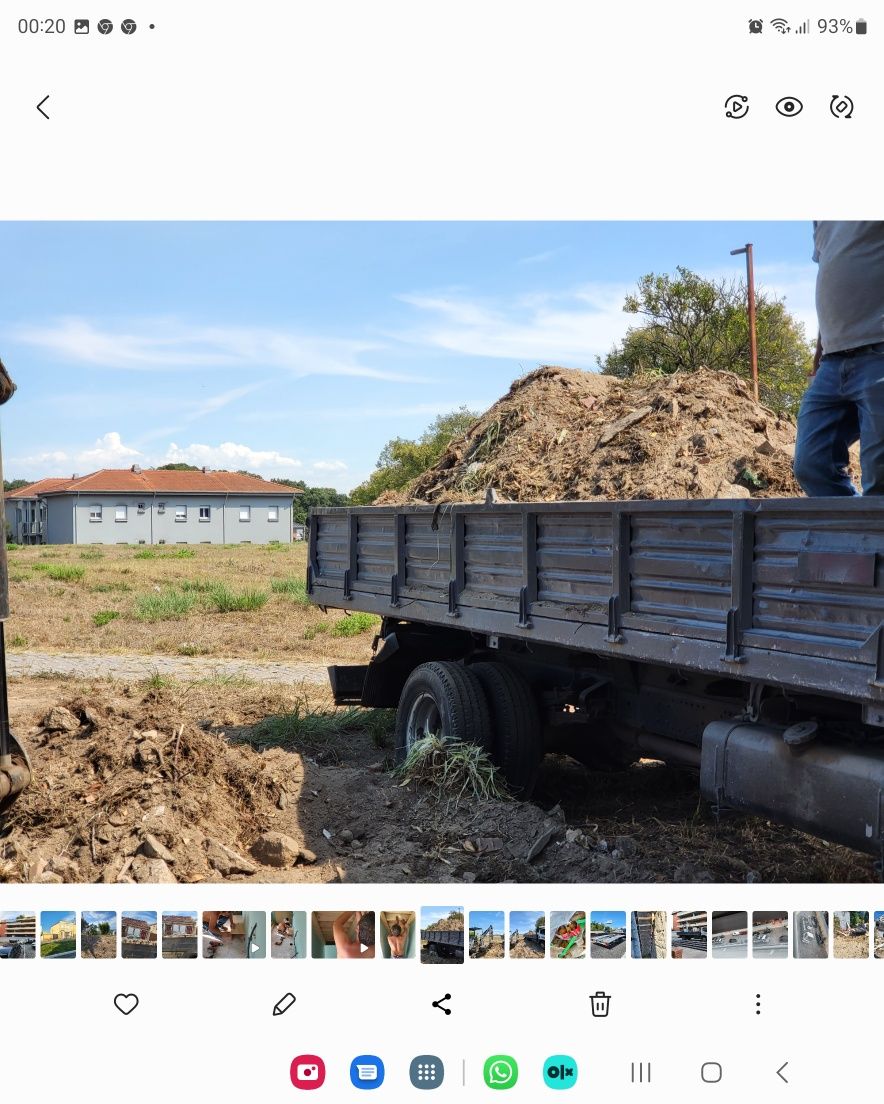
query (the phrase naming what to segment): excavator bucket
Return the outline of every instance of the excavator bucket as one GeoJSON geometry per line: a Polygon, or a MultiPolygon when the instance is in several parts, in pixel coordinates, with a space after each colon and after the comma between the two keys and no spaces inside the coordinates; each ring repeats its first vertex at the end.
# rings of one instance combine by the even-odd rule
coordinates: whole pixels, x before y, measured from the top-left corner
{"type": "Polygon", "coordinates": [[[0,765],[0,827],[2,827],[2,819],[17,798],[30,783],[32,775],[30,758],[26,746],[9,730],[7,736],[10,752],[4,759],[4,765],[0,765]]]}

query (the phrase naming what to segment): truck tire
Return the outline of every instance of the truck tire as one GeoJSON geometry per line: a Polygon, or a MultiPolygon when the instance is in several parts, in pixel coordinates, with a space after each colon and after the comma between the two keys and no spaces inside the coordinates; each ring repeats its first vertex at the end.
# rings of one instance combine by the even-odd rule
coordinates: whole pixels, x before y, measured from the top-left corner
{"type": "Polygon", "coordinates": [[[491,757],[501,770],[510,788],[521,798],[530,797],[535,785],[538,771],[544,752],[541,714],[536,697],[530,685],[520,674],[503,664],[491,662],[479,662],[470,668],[481,684],[490,706],[492,729],[491,757]]]}
{"type": "Polygon", "coordinates": [[[474,743],[488,751],[491,747],[491,727],[488,705],[479,680],[472,670],[454,662],[432,661],[420,665],[411,673],[404,686],[398,705],[395,730],[395,758],[397,765],[402,763],[415,742],[425,736],[438,735],[446,742],[474,743]]]}

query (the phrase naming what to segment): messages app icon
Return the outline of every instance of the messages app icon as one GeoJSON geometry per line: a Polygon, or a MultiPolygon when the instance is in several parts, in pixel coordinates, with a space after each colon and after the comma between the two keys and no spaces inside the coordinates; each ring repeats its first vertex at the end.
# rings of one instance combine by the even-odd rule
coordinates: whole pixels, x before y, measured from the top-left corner
{"type": "Polygon", "coordinates": [[[361,1055],[351,1061],[350,1072],[351,1085],[359,1089],[377,1089],[383,1084],[385,1073],[383,1061],[375,1055],[361,1055]]]}
{"type": "Polygon", "coordinates": [[[487,1087],[498,1090],[507,1090],[514,1087],[518,1079],[518,1066],[515,1059],[507,1055],[496,1055],[487,1059],[484,1065],[483,1074],[484,1080],[487,1087]]]}

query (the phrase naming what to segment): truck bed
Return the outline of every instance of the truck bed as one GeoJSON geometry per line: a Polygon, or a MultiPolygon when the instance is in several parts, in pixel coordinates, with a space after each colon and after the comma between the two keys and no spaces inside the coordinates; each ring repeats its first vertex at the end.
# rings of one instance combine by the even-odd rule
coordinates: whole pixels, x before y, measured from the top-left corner
{"type": "Polygon", "coordinates": [[[797,688],[860,702],[866,723],[884,726],[884,499],[856,498],[834,499],[586,502],[345,508],[319,508],[311,514],[307,587],[313,603],[374,613],[386,617],[459,628],[488,636],[532,640],[611,657],[622,657],[797,688]]]}

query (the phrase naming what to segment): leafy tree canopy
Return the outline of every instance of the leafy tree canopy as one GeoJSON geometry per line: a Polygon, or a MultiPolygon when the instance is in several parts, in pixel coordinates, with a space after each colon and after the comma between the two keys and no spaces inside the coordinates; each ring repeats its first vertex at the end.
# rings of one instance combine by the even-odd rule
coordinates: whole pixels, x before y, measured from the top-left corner
{"type": "MultiPolygon", "coordinates": [[[[693,371],[702,366],[715,370],[726,370],[750,379],[750,347],[746,282],[739,280],[708,280],[679,265],[674,275],[647,274],[640,280],[636,292],[625,297],[624,312],[641,316],[645,321],[629,329],[624,339],[605,356],[597,358],[601,371],[624,379],[640,373],[668,374],[693,371]]],[[[760,401],[778,411],[795,414],[812,366],[813,350],[802,324],[787,311],[783,301],[756,287],[756,322],[760,401]]]]}
{"type": "Polygon", "coordinates": [[[475,422],[479,415],[463,406],[450,413],[437,416],[421,436],[414,440],[397,437],[389,441],[382,450],[375,470],[369,478],[353,490],[350,497],[353,505],[367,505],[375,501],[382,493],[392,490],[403,490],[411,481],[431,467],[442,455],[454,439],[462,434],[475,422]]]}

